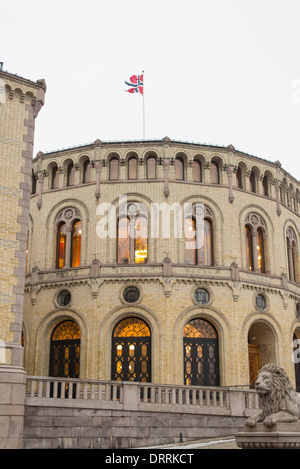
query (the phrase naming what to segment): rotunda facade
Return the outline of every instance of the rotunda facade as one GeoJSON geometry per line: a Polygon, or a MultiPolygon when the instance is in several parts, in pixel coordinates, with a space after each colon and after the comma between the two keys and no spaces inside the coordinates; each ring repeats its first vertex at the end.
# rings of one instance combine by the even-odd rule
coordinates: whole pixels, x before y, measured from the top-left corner
{"type": "Polygon", "coordinates": [[[104,142],[97,140],[92,144],[45,154],[39,153],[33,161],[32,189],[28,238],[23,329],[24,365],[28,375],[50,376],[208,386],[253,385],[259,368],[265,363],[274,362],[285,368],[295,387],[300,388],[297,351],[300,334],[300,183],[283,169],[279,162],[273,163],[238,151],[231,145],[223,147],[173,141],[166,137],[161,140],[133,142],[104,142]]]}

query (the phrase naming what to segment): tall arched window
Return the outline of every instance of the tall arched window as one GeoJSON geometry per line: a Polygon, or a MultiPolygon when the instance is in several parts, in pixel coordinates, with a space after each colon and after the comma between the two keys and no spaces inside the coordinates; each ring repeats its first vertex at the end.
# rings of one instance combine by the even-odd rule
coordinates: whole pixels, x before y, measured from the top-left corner
{"type": "Polygon", "coordinates": [[[109,161],[109,179],[112,180],[118,180],[119,176],[119,159],[116,157],[111,157],[109,161]]]}
{"type": "Polygon", "coordinates": [[[182,158],[180,157],[176,157],[175,162],[175,176],[176,180],[184,180],[184,162],[182,158]]]}
{"type": "Polygon", "coordinates": [[[297,239],[294,230],[290,227],[289,227],[286,232],[287,253],[288,265],[288,276],[291,281],[297,282],[298,280],[298,256],[297,239]]]}
{"type": "Polygon", "coordinates": [[[72,267],[76,267],[80,266],[81,254],[81,247],[82,225],[80,218],[80,215],[77,209],[71,208],[66,208],[61,211],[56,218],[57,233],[56,256],[56,268],[72,267]]]}
{"type": "Polygon", "coordinates": [[[240,166],[237,168],[236,175],[236,182],[237,188],[243,189],[243,181],[242,176],[243,176],[241,167],[240,166]]]}
{"type": "Polygon", "coordinates": [[[191,205],[185,212],[184,226],[185,244],[185,260],[187,264],[196,265],[210,266],[214,264],[213,247],[213,215],[209,208],[201,204],[196,204],[191,205]]]}
{"type": "Polygon", "coordinates": [[[196,182],[202,182],[202,172],[201,161],[198,159],[194,159],[193,164],[193,181],[196,182]]]}
{"type": "Polygon", "coordinates": [[[218,162],[214,161],[212,161],[210,165],[210,173],[211,183],[215,184],[219,184],[220,182],[219,166],[218,162]]]}
{"type": "Polygon", "coordinates": [[[248,269],[251,271],[265,273],[266,271],[265,241],[266,237],[266,226],[264,221],[257,213],[252,213],[247,216],[245,227],[246,255],[248,269]]]}
{"type": "Polygon", "coordinates": [[[56,264],[57,268],[61,268],[65,267],[66,255],[66,248],[67,232],[67,228],[66,223],[61,223],[58,225],[57,232],[57,259],[56,264]]]}
{"type": "Polygon", "coordinates": [[[265,175],[262,182],[263,190],[263,195],[267,196],[268,197],[270,196],[269,183],[269,179],[267,175],[265,175]]]}
{"type": "Polygon", "coordinates": [[[80,264],[81,244],[82,225],[80,220],[76,220],[73,224],[72,229],[72,248],[71,257],[72,267],[78,267],[80,264]]]}
{"type": "Polygon", "coordinates": [[[151,335],[149,326],[143,320],[133,317],[124,319],[118,323],[113,332],[112,343],[112,380],[126,381],[151,382],[151,335]]]}
{"type": "Polygon", "coordinates": [[[82,181],[83,183],[87,183],[91,182],[91,164],[89,160],[86,160],[83,165],[83,176],[82,181]]]}
{"type": "Polygon", "coordinates": [[[128,160],[128,179],[137,179],[137,158],[135,157],[130,157],[128,160]]]}
{"type": "Polygon", "coordinates": [[[54,165],[51,172],[51,189],[57,189],[59,186],[59,171],[57,165],[54,165]]]}
{"type": "Polygon", "coordinates": [[[73,186],[75,183],[75,168],[73,163],[69,163],[67,167],[67,186],[73,186]]]}
{"type": "Polygon", "coordinates": [[[156,177],[156,158],[153,156],[151,156],[147,158],[147,179],[155,179],[156,177]]]}
{"type": "Polygon", "coordinates": [[[118,263],[143,263],[147,262],[148,254],[148,215],[146,207],[142,204],[136,202],[120,208],[118,216],[118,251],[117,255],[118,263]]]}
{"type": "Polygon", "coordinates": [[[256,177],[254,171],[251,171],[249,179],[250,187],[250,191],[254,193],[258,192],[257,191],[256,186],[256,177]]]}
{"type": "Polygon", "coordinates": [[[184,361],[184,385],[211,386],[219,386],[219,363],[218,340],[218,336],[214,327],[207,321],[200,318],[195,318],[188,322],[185,327],[183,333],[184,361]]]}
{"type": "Polygon", "coordinates": [[[76,322],[72,320],[65,320],[58,324],[51,335],[50,350],[49,376],[69,378],[79,378],[80,372],[80,339],[81,337],[80,330],[76,322]]]}

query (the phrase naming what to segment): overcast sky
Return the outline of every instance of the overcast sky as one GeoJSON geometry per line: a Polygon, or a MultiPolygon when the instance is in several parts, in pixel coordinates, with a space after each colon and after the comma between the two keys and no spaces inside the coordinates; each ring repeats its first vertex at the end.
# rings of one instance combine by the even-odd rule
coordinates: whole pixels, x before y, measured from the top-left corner
{"type": "Polygon", "coordinates": [[[172,139],[225,146],[232,144],[239,150],[272,161],[279,160],[287,171],[300,181],[300,0],[157,0],[133,2],[122,0],[54,0],[50,2],[38,0],[11,0],[1,5],[1,30],[0,61],[4,62],[3,69],[35,81],[43,77],[47,84],[46,102],[37,119],[34,154],[91,143],[95,140],[138,140],[143,138],[142,95],[125,93],[125,81],[133,74],[145,73],[145,115],[146,139],[160,139],[166,136],[172,139]]]}

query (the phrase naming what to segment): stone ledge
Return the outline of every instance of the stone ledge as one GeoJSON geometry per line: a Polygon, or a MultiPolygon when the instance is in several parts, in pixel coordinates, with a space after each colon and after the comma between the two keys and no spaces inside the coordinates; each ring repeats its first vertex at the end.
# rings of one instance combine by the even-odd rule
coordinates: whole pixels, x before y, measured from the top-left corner
{"type": "Polygon", "coordinates": [[[243,449],[300,449],[300,422],[295,422],[293,423],[278,423],[272,427],[266,427],[263,423],[259,423],[254,427],[250,427],[244,426],[244,430],[236,435],[236,440],[237,446],[243,449]]]}

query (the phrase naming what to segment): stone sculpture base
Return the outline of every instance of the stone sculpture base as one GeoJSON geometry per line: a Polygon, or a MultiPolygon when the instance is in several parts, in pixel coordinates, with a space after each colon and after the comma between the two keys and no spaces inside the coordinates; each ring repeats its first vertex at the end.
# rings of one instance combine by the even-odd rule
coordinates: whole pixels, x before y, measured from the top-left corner
{"type": "Polygon", "coordinates": [[[245,425],[244,430],[236,435],[236,440],[237,446],[243,449],[300,449],[300,422],[295,422],[293,423],[278,423],[272,427],[266,427],[263,423],[259,423],[254,427],[249,427],[245,425]]]}

